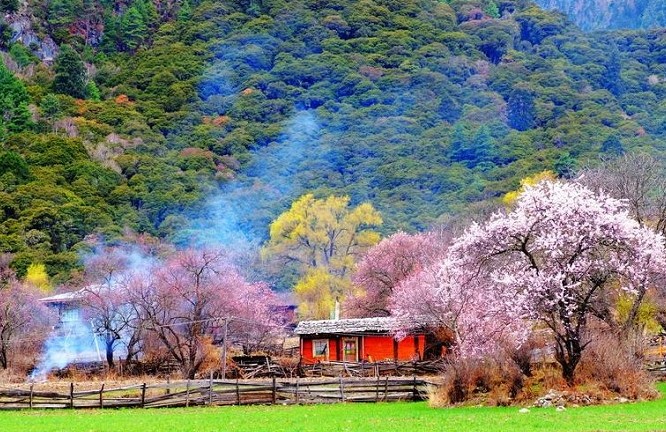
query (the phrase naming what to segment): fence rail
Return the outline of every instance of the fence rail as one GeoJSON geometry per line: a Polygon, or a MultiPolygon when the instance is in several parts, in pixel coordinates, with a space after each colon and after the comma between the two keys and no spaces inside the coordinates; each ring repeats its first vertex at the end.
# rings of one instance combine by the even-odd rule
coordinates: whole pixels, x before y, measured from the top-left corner
{"type": "Polygon", "coordinates": [[[76,385],[72,383],[67,393],[36,390],[33,383],[27,388],[0,389],[0,409],[21,409],[106,408],[136,407],[143,408],[170,407],[182,407],[208,405],[293,404],[352,402],[418,401],[427,399],[427,388],[431,383],[415,378],[397,378],[387,377],[365,378],[341,378],[334,379],[324,379],[258,380],[254,381],[242,380],[194,380],[152,384],[144,384],[107,389],[103,383],[99,390],[76,390],[76,385]]]}
{"type": "Polygon", "coordinates": [[[445,365],[445,360],[434,360],[432,361],[406,362],[332,362],[305,364],[300,364],[300,375],[307,377],[320,377],[324,376],[333,377],[337,376],[360,377],[395,376],[405,377],[408,376],[433,375],[441,373],[445,365]]]}

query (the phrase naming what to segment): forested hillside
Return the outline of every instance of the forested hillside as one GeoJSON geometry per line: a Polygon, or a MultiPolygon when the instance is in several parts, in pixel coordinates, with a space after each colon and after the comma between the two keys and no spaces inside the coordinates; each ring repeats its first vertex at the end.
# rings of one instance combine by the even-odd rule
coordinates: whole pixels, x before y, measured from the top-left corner
{"type": "Polygon", "coordinates": [[[194,0],[190,1],[112,0],[3,0],[0,39],[4,63],[0,70],[0,250],[14,255],[12,265],[22,277],[31,263],[44,263],[50,275],[64,281],[78,265],[78,251],[88,248],[84,239],[93,234],[111,241],[130,232],[146,233],[184,244],[197,237],[197,231],[239,212],[237,225],[258,242],[268,237],[268,223],[306,191],[316,195],[349,194],[354,205],[368,200],[382,213],[384,233],[421,230],[474,203],[493,199],[516,188],[521,178],[548,168],[565,177],[599,158],[637,148],[661,154],[666,130],[666,40],[661,31],[616,33],[602,37],[581,32],[560,14],[547,12],[523,0],[359,0],[194,0]]]}
{"type": "Polygon", "coordinates": [[[537,4],[547,9],[559,10],[567,15],[573,21],[585,30],[657,28],[666,26],[666,3],[661,0],[535,0],[537,4]]]}

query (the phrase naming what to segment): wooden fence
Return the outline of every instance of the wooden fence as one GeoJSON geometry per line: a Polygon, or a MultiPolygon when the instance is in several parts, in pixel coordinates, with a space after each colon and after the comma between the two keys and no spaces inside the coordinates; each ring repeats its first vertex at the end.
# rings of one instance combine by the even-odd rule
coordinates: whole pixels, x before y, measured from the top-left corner
{"type": "Polygon", "coordinates": [[[410,376],[436,375],[442,372],[445,364],[444,360],[435,360],[431,361],[407,362],[331,362],[308,364],[301,364],[299,372],[301,376],[308,377],[333,377],[337,376],[360,377],[397,376],[403,377],[410,376]]]}
{"type": "Polygon", "coordinates": [[[366,378],[340,378],[334,379],[308,379],[248,381],[244,380],[199,380],[183,381],[154,384],[144,384],[115,388],[107,388],[102,383],[99,389],[78,391],[75,384],[71,384],[67,393],[37,390],[35,384],[30,384],[28,388],[0,389],[0,409],[116,408],[125,407],[153,408],[160,407],[182,407],[208,405],[293,404],[352,402],[420,401],[426,399],[429,383],[416,378],[396,378],[388,377],[366,378]]]}

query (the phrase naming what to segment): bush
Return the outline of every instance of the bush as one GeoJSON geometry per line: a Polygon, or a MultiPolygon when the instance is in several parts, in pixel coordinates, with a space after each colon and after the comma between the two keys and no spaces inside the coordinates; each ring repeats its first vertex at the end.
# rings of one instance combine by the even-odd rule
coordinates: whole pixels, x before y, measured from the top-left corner
{"type": "Polygon", "coordinates": [[[599,332],[592,336],[590,344],[584,352],[579,367],[577,380],[579,385],[589,385],[596,384],[607,391],[629,399],[654,398],[657,394],[650,376],[643,366],[642,343],[642,335],[620,337],[610,332],[599,332]]]}
{"type": "Polygon", "coordinates": [[[522,390],[524,383],[524,377],[519,368],[508,357],[500,356],[496,358],[478,359],[454,359],[446,366],[441,385],[434,389],[430,397],[430,403],[434,406],[441,406],[461,403],[473,400],[492,405],[505,406],[511,404],[514,399],[522,390]]]}

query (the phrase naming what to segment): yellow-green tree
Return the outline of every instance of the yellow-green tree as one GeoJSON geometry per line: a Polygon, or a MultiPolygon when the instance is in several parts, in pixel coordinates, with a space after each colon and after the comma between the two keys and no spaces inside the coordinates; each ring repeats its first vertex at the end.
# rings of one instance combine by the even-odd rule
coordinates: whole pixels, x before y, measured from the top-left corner
{"type": "Polygon", "coordinates": [[[545,170],[524,178],[520,182],[520,189],[506,193],[502,198],[502,202],[506,207],[511,207],[519,196],[524,192],[527,187],[533,186],[540,182],[544,180],[548,180],[553,181],[557,179],[557,175],[553,171],[545,170]]]}
{"type": "Polygon", "coordinates": [[[46,268],[44,264],[34,263],[28,266],[25,278],[25,282],[37,288],[42,292],[47,293],[51,291],[51,285],[49,281],[49,277],[46,271],[46,268]]]}
{"type": "Polygon", "coordinates": [[[310,318],[320,318],[322,319],[331,317],[335,304],[336,299],[340,300],[347,295],[352,293],[352,285],[349,278],[336,276],[332,274],[324,268],[309,269],[306,274],[300,278],[294,288],[294,293],[299,301],[299,308],[298,312],[300,316],[310,318]]]}
{"type": "Polygon", "coordinates": [[[381,236],[371,228],[381,225],[382,218],[369,202],[350,209],[348,196],[332,196],[322,199],[317,199],[311,194],[306,194],[294,202],[291,207],[272,222],[270,226],[270,239],[263,251],[265,257],[279,259],[283,264],[296,266],[301,277],[295,287],[295,293],[299,301],[300,316],[311,318],[328,318],[336,298],[341,301],[351,287],[350,274],[355,265],[356,257],[378,242],[381,236]]]}

